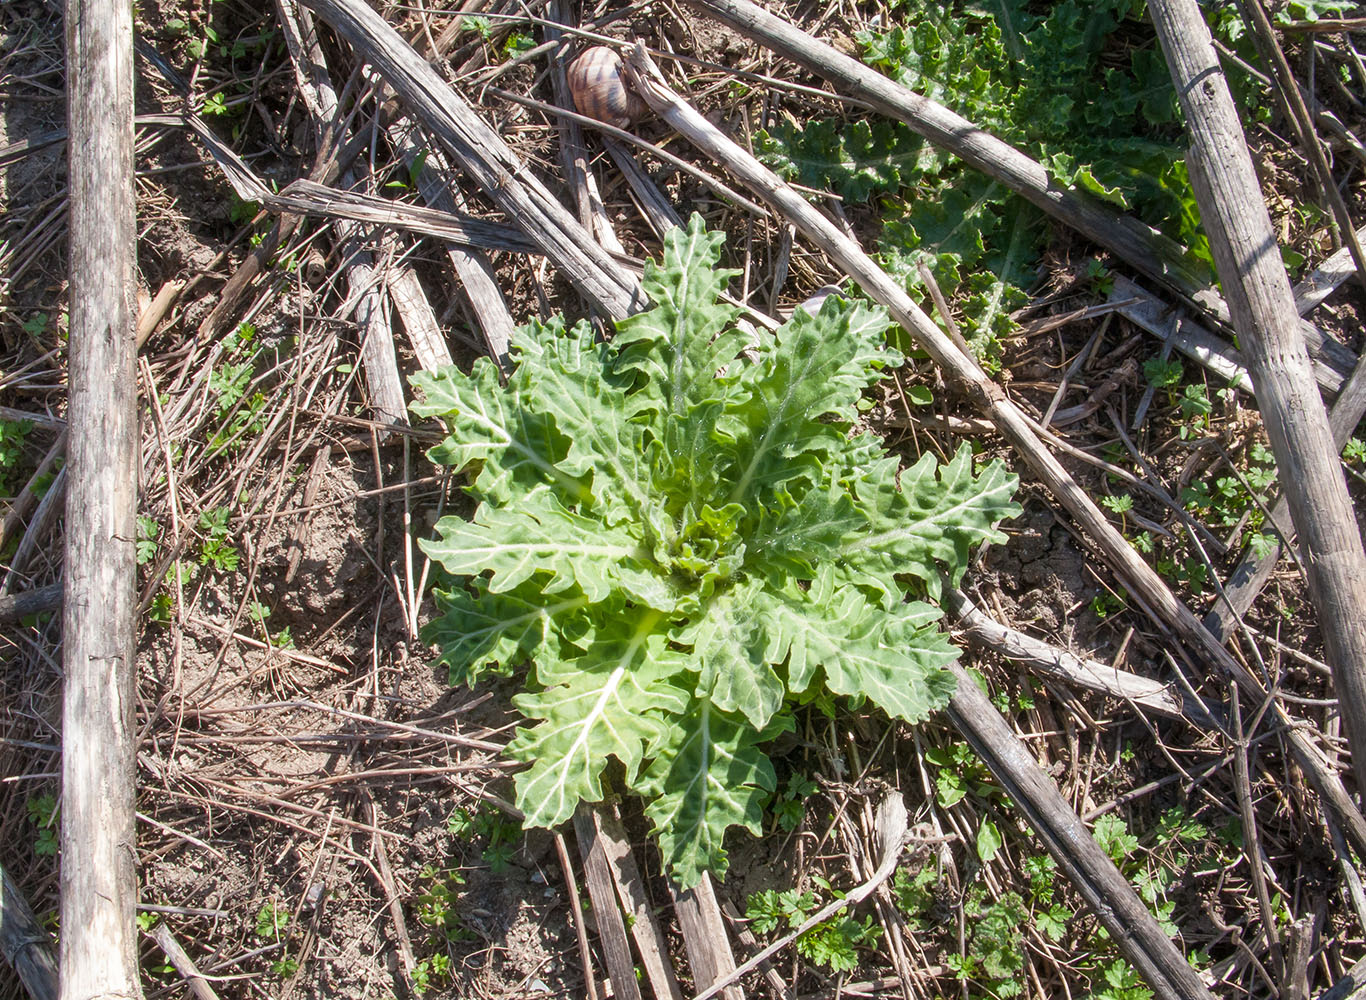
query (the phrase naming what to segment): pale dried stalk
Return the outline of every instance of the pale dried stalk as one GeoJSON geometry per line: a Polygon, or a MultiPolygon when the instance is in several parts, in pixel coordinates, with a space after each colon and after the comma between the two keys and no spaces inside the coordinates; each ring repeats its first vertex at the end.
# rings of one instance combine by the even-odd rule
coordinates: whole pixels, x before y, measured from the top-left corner
{"type": "Polygon", "coordinates": [[[130,4],[77,2],[67,4],[67,40],[70,202],[69,444],[67,466],[62,736],[61,885],[60,995],[64,1000],[141,997],[136,931],[135,726],[136,509],[139,444],[137,408],[135,283],[136,239],[133,156],[133,24],[130,4]]]}
{"type": "Polygon", "coordinates": [[[622,318],[646,305],[637,278],[614,262],[507,145],[401,36],[361,0],[304,0],[371,64],[470,176],[474,178],[494,202],[528,234],[586,298],[612,318],[622,318]]]}
{"type": "Polygon", "coordinates": [[[1305,555],[1306,579],[1327,649],[1359,787],[1366,788],[1366,557],[1329,425],[1312,377],[1307,351],[1299,333],[1299,318],[1236,109],[1221,70],[1206,23],[1195,0],[1154,0],[1149,8],[1178,93],[1192,141],[1188,164],[1218,271],[1234,317],[1292,517],[1305,555]]]}
{"type": "Polygon", "coordinates": [[[1166,684],[1081,657],[997,622],[976,606],[964,592],[947,586],[943,592],[944,605],[956,615],[970,642],[986,647],[1011,660],[1028,663],[1034,673],[1132,703],[1139,708],[1170,718],[1177,718],[1201,728],[1210,726],[1210,712],[1205,706],[1194,703],[1188,704],[1166,684]]]}

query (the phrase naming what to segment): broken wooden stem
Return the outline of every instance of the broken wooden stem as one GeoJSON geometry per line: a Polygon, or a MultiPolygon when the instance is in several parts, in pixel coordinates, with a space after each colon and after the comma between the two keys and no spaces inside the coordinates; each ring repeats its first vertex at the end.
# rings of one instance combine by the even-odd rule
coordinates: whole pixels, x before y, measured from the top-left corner
{"type": "Polygon", "coordinates": [[[1291,513],[1305,556],[1306,580],[1326,646],[1359,787],[1366,788],[1366,556],[1324,408],[1316,390],[1292,294],[1237,111],[1220,68],[1208,28],[1196,0],[1155,0],[1148,6],[1178,94],[1192,142],[1188,163],[1204,226],[1234,319],[1291,513]]]}

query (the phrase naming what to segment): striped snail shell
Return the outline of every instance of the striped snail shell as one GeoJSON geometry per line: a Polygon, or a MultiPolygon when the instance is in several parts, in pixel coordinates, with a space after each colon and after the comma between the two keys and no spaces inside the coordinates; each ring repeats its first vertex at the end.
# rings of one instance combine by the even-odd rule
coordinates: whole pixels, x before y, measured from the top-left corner
{"type": "Polygon", "coordinates": [[[621,128],[627,128],[647,110],[645,103],[628,85],[622,74],[622,60],[615,50],[604,46],[596,46],[587,49],[574,59],[567,69],[568,84],[576,110],[587,117],[621,128]]]}

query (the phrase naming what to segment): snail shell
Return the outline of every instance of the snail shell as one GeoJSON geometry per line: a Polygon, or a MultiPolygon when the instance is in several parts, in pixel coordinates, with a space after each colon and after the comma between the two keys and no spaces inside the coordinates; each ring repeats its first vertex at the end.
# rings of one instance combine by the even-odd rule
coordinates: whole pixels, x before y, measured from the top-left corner
{"type": "Polygon", "coordinates": [[[587,49],[574,59],[567,70],[568,84],[576,110],[581,114],[620,128],[627,128],[647,110],[646,104],[627,84],[622,74],[622,60],[615,50],[602,46],[596,46],[587,49]]]}

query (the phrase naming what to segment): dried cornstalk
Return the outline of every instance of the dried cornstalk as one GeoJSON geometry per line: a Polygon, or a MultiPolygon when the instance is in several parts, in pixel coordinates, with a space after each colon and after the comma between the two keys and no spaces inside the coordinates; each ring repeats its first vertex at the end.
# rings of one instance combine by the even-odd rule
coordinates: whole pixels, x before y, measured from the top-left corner
{"type": "Polygon", "coordinates": [[[137,463],[139,450],[135,365],[135,205],[133,187],[133,30],[130,4],[76,0],[67,5],[70,242],[69,422],[65,538],[61,849],[61,997],[65,1000],[142,996],[134,920],[136,904],[134,754],[137,463]]]}
{"type": "Polygon", "coordinates": [[[1205,20],[1195,0],[1154,0],[1149,8],[1178,93],[1192,141],[1188,165],[1217,268],[1234,317],[1292,517],[1305,555],[1306,580],[1328,653],[1359,787],[1366,788],[1366,557],[1329,425],[1315,386],[1305,345],[1298,334],[1299,318],[1237,112],[1223,76],[1205,20]]]}
{"type": "Polygon", "coordinates": [[[383,75],[384,80],[415,113],[425,127],[501,209],[523,229],[588,300],[612,318],[623,318],[646,304],[637,279],[602,250],[590,233],[572,217],[508,146],[400,35],[361,0],[305,0],[305,4],[319,15],[383,75]]]}

